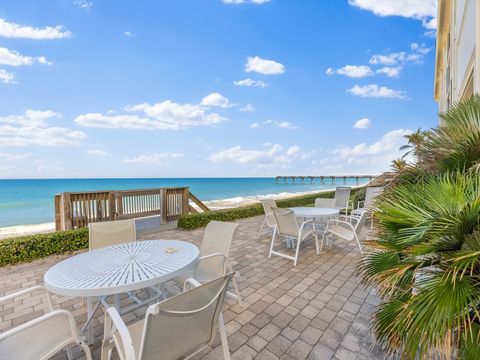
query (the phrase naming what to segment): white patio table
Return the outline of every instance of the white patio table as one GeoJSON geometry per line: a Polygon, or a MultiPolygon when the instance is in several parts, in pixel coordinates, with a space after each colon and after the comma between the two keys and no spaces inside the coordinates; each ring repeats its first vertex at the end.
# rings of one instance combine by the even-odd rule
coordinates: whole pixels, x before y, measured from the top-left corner
{"type": "MultiPolygon", "coordinates": [[[[50,292],[60,295],[75,297],[87,297],[87,321],[83,327],[81,332],[87,331],[87,339],[89,343],[93,343],[92,318],[99,305],[110,306],[105,297],[113,295],[115,307],[120,311],[120,294],[154,286],[161,284],[173,278],[191,266],[197,260],[199,253],[198,247],[188,242],[175,240],[145,240],[114,245],[82,253],[62,261],[51,268],[44,275],[44,285],[50,292]],[[95,298],[99,299],[95,307],[93,303],[95,298]]],[[[146,304],[138,302],[140,306],[146,304]]]]}
{"type": "MultiPolygon", "coordinates": [[[[301,218],[305,220],[309,219],[313,219],[314,222],[320,221],[322,223],[331,218],[336,218],[339,214],[339,210],[334,208],[310,207],[292,207],[288,209],[290,209],[295,213],[296,217],[301,218]]],[[[314,229],[319,227],[314,226],[314,229]]]]}
{"type": "Polygon", "coordinates": [[[292,207],[288,209],[290,209],[294,212],[297,217],[306,218],[311,218],[315,219],[320,218],[326,218],[337,217],[339,214],[339,210],[334,208],[309,207],[292,207]]]}

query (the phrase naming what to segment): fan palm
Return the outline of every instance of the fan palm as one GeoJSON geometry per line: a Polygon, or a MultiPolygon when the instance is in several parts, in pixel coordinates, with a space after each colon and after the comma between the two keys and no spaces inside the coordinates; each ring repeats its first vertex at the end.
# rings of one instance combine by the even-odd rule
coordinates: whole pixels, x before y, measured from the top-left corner
{"type": "Polygon", "coordinates": [[[374,316],[374,330],[379,341],[387,351],[400,353],[407,358],[459,357],[466,359],[479,359],[480,349],[480,177],[478,173],[480,166],[480,95],[457,105],[441,116],[441,123],[438,128],[423,132],[423,140],[416,143],[417,163],[403,170],[395,183],[377,202],[377,239],[373,242],[373,249],[368,252],[358,268],[364,283],[376,288],[382,301],[374,316]]]}
{"type": "Polygon", "coordinates": [[[447,357],[456,349],[468,350],[479,345],[480,338],[477,333],[480,322],[480,216],[480,178],[474,174],[456,173],[430,177],[420,183],[397,186],[389,191],[378,205],[376,215],[380,230],[375,249],[369,252],[359,268],[365,283],[376,287],[383,301],[376,313],[374,329],[378,338],[389,351],[400,351],[412,359],[418,354],[422,357],[431,356],[436,350],[447,357]]]}
{"type": "Polygon", "coordinates": [[[441,123],[437,128],[427,132],[424,141],[420,143],[418,150],[419,159],[420,161],[419,166],[427,170],[435,172],[440,172],[450,170],[478,170],[480,167],[480,95],[476,95],[462,103],[457,104],[445,113],[440,115],[441,123]]]}

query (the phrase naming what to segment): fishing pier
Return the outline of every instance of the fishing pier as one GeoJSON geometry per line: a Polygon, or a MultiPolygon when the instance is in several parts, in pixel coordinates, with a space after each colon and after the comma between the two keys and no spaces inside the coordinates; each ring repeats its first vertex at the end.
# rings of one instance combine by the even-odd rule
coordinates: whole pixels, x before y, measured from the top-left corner
{"type": "Polygon", "coordinates": [[[326,176],[276,176],[276,182],[277,184],[281,183],[285,184],[289,183],[294,184],[305,184],[305,182],[311,184],[315,184],[315,181],[319,181],[320,184],[334,184],[341,183],[346,184],[348,179],[354,179],[356,185],[359,185],[360,180],[367,179],[371,181],[379,175],[349,175],[343,176],[331,175],[326,176]]]}

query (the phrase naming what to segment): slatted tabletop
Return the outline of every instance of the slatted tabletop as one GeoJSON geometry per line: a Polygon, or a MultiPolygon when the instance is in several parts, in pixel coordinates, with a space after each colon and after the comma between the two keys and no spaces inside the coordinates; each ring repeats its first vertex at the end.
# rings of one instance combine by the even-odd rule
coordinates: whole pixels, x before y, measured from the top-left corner
{"type": "Polygon", "coordinates": [[[50,291],[59,295],[84,297],[113,295],[136,290],[161,283],[169,280],[188,268],[195,262],[199,254],[197,246],[188,242],[175,240],[147,240],[119,244],[83,253],[67,259],[55,265],[45,273],[44,278],[45,287],[50,291]]]}

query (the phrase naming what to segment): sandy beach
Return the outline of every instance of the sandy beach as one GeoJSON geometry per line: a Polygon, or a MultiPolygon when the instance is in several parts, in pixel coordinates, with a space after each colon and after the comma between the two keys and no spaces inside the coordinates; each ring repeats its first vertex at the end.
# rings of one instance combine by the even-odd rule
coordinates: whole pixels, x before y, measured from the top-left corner
{"type": "MultiPolygon", "coordinates": [[[[256,203],[263,199],[271,198],[278,199],[283,199],[317,193],[324,193],[332,190],[333,189],[322,190],[299,192],[285,192],[273,194],[248,196],[243,197],[242,196],[217,200],[205,201],[205,203],[210,209],[215,210],[237,207],[246,206],[256,203]]],[[[55,222],[50,223],[34,224],[5,227],[0,228],[0,240],[9,238],[42,233],[55,232],[55,222]]]]}

